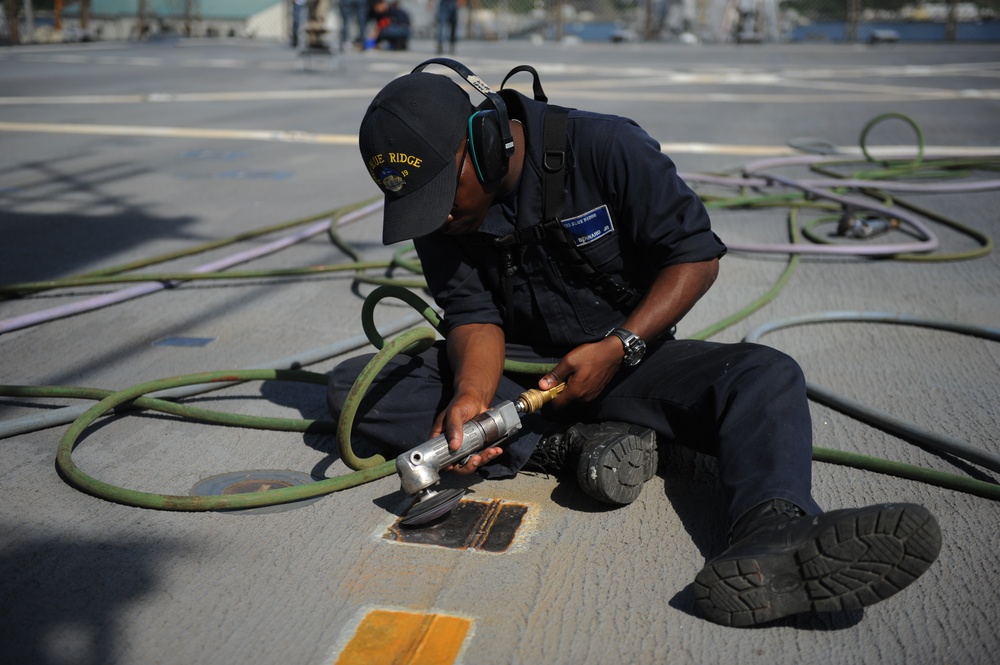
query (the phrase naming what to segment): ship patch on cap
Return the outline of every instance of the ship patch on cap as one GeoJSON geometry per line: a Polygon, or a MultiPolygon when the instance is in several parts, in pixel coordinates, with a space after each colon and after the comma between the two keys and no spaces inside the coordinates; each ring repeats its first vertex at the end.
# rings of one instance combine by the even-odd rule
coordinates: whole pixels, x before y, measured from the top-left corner
{"type": "Polygon", "coordinates": [[[411,170],[420,169],[424,162],[422,158],[399,152],[391,152],[387,154],[379,153],[371,157],[368,161],[370,175],[376,183],[387,193],[399,194],[407,183],[406,178],[411,175],[411,170]]]}

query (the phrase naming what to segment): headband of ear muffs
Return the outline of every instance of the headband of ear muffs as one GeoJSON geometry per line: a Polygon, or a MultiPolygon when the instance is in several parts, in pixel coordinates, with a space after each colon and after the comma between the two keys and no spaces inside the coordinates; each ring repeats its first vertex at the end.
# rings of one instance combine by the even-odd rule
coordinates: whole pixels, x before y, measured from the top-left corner
{"type": "Polygon", "coordinates": [[[509,158],[515,151],[505,101],[469,69],[457,61],[447,58],[433,58],[418,65],[412,71],[417,72],[432,64],[440,64],[450,68],[458,73],[478,91],[487,98],[468,119],[468,132],[469,152],[478,180],[485,184],[498,182],[508,172],[509,158]]]}

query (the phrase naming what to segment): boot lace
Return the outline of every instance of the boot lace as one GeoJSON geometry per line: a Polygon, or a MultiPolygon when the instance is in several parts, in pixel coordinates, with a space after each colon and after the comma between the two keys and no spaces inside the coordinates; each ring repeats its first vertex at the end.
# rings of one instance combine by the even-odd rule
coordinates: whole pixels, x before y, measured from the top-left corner
{"type": "Polygon", "coordinates": [[[566,434],[553,434],[544,437],[540,440],[525,466],[526,469],[556,474],[562,471],[565,467],[567,459],[574,448],[566,434]]]}

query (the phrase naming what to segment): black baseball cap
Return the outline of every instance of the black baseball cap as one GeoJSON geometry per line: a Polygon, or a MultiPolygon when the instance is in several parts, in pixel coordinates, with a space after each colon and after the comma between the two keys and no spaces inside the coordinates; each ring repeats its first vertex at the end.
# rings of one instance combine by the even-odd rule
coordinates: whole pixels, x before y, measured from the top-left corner
{"type": "Polygon", "coordinates": [[[457,182],[455,155],[467,130],[468,119],[474,110],[466,92],[445,75],[416,72],[397,78],[382,89],[371,103],[361,124],[359,142],[361,154],[370,175],[385,195],[383,230],[383,243],[387,245],[431,233],[443,225],[453,205],[457,182]]]}

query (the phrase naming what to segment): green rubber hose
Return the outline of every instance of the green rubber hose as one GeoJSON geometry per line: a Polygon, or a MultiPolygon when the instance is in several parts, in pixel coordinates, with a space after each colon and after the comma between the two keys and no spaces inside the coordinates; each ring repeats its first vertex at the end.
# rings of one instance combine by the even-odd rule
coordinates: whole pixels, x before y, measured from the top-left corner
{"type": "Polygon", "coordinates": [[[1000,500],[1000,485],[900,462],[850,452],[818,447],[813,447],[813,460],[837,464],[917,481],[947,489],[958,491],[994,500],[1000,500]]]}
{"type": "MultiPolygon", "coordinates": [[[[980,231],[941,214],[897,197],[891,197],[892,205],[904,208],[936,222],[970,238],[980,244],[977,248],[958,252],[925,254],[926,253],[908,253],[892,255],[891,260],[914,262],[936,262],[969,260],[983,257],[991,253],[994,247],[993,239],[980,231]]],[[[830,215],[814,219],[802,227],[802,234],[811,241],[820,244],[831,244],[832,241],[818,234],[815,229],[820,224],[839,221],[841,215],[830,215]]],[[[814,164],[810,169],[830,178],[842,178],[842,175],[831,169],[814,164]]],[[[873,188],[864,190],[867,194],[884,198],[890,198],[888,194],[877,189],[877,183],[873,183],[873,188]]],[[[842,164],[854,163],[856,162],[843,162],[842,164]]],[[[857,177],[856,173],[852,178],[857,177]]]]}
{"type": "Polygon", "coordinates": [[[354,454],[351,444],[351,433],[356,413],[367,390],[379,372],[399,353],[417,353],[430,347],[437,335],[433,329],[422,327],[402,333],[380,349],[364,368],[346,397],[338,426],[338,440],[342,458],[349,467],[357,469],[366,469],[382,464],[392,464],[394,469],[394,461],[387,462],[382,455],[376,454],[367,458],[359,458],[354,454]]]}
{"type": "MultiPolygon", "coordinates": [[[[973,449],[967,445],[906,424],[890,416],[858,404],[811,382],[807,382],[807,391],[810,398],[929,449],[954,455],[996,470],[996,455],[973,449]]],[[[814,447],[812,457],[818,461],[834,463],[910,479],[995,500],[1000,500],[1000,484],[850,452],[814,447]]],[[[803,325],[834,322],[865,322],[923,327],[963,334],[1000,342],[1000,329],[931,320],[900,314],[880,312],[825,312],[799,316],[763,324],[746,335],[744,341],[757,343],[764,335],[783,329],[803,325]]]]}
{"type": "MultiPolygon", "coordinates": [[[[71,484],[93,495],[127,505],[168,510],[204,511],[260,507],[297,501],[339,491],[394,474],[394,462],[379,455],[361,459],[351,449],[351,431],[361,401],[378,373],[397,355],[419,353],[431,345],[443,329],[441,318],[424,300],[405,288],[426,288],[426,281],[368,274],[368,270],[401,268],[419,276],[421,272],[419,259],[411,258],[412,244],[397,251],[391,262],[364,262],[356,251],[340,239],[332,223],[329,232],[331,241],[352,259],[353,263],[281,270],[214,273],[160,273],[128,276],[121,273],[328,217],[336,217],[369,203],[364,202],[164,255],[56,281],[0,285],[0,297],[14,297],[61,286],[122,282],[293,276],[348,270],[354,272],[354,281],[380,285],[364,302],[361,321],[367,337],[378,351],[350,391],[340,422],[258,417],[228,414],[146,396],[162,390],[203,383],[228,383],[257,380],[284,380],[326,385],[327,375],[294,370],[243,370],[201,373],[148,382],[117,392],[85,388],[0,386],[0,396],[77,397],[100,400],[75,421],[60,441],[56,466],[71,484]],[[336,433],[342,460],[354,472],[306,485],[244,494],[206,497],[179,496],[141,492],[111,485],[82,472],[73,460],[73,452],[85,429],[102,415],[125,404],[210,423],[284,431],[336,433]],[[374,307],[385,297],[399,298],[417,310],[433,327],[408,330],[387,343],[374,325],[374,307]]],[[[882,169],[856,172],[852,179],[871,179],[874,185],[866,193],[883,198],[889,196],[877,190],[877,180],[931,172],[929,178],[952,173],[953,169],[995,168],[995,164],[972,161],[924,161],[924,138],[919,126],[904,114],[888,113],[873,118],[861,131],[861,151],[869,163],[879,163],[882,169]],[[916,133],[917,151],[915,159],[893,162],[875,159],[868,150],[867,137],[877,124],[894,119],[907,123],[916,133]]],[[[999,485],[878,458],[816,447],[813,459],[885,473],[994,499],[1000,498],[999,485]]],[[[800,232],[813,242],[824,242],[812,230],[826,219],[814,220],[800,230],[797,220],[801,208],[840,209],[829,204],[808,200],[802,193],[752,194],[745,191],[734,197],[702,196],[707,207],[717,209],[788,207],[789,234],[793,243],[801,241],[800,232]]],[[[893,202],[975,239],[981,246],[975,250],[945,255],[897,255],[893,259],[918,261],[978,258],[992,251],[993,241],[988,236],[935,213],[897,199],[893,202]]],[[[790,280],[802,257],[795,253],[771,290],[734,314],[692,335],[691,339],[705,339],[742,320],[774,299],[790,280]]],[[[504,361],[504,371],[540,375],[551,369],[553,364],[504,361]]],[[[814,165],[813,170],[833,176],[838,175],[814,165]]]]}
{"type": "MultiPolygon", "coordinates": [[[[98,279],[177,259],[202,253],[254,238],[329,218],[336,219],[348,213],[374,203],[377,198],[350,204],[317,214],[291,220],[244,232],[225,238],[183,249],[99,270],[48,282],[39,282],[37,288],[31,284],[8,284],[0,285],[0,299],[18,297],[44,290],[74,285],[74,280],[98,279]]],[[[103,283],[99,281],[83,283],[103,283]]]]}
{"type": "Polygon", "coordinates": [[[262,380],[277,380],[317,382],[317,373],[292,370],[240,370],[200,373],[146,382],[107,396],[78,418],[68,429],[61,439],[56,458],[57,467],[69,483],[85,492],[110,501],[138,507],[178,511],[208,511],[250,508],[282,504],[320,496],[360,485],[395,473],[394,460],[340,476],[309,484],[250,493],[218,496],[193,496],[158,494],[129,489],[113,485],[88,475],[77,466],[73,458],[73,452],[83,431],[100,416],[116,407],[133,401],[151,392],[204,383],[262,380]]]}
{"type": "MultiPolygon", "coordinates": [[[[336,424],[332,421],[269,417],[227,413],[193,406],[164,399],[142,396],[128,402],[130,406],[212,424],[268,430],[322,434],[336,434],[336,424]]],[[[28,386],[0,385],[0,396],[11,397],[61,398],[100,400],[116,395],[116,391],[85,387],[61,386],[28,386]]],[[[299,380],[324,386],[328,379],[325,374],[301,372],[299,380]],[[316,378],[306,378],[308,374],[316,378]]]]}
{"type": "MultiPolygon", "coordinates": [[[[915,131],[917,142],[917,154],[912,161],[902,163],[901,165],[907,168],[915,168],[921,164],[924,151],[924,139],[922,131],[918,124],[911,118],[904,114],[896,112],[889,112],[874,117],[863,127],[859,141],[861,150],[866,159],[872,162],[878,161],[868,152],[867,141],[868,135],[877,125],[889,120],[899,120],[909,125],[915,131]]],[[[891,162],[881,161],[888,166],[891,162]]]]}

